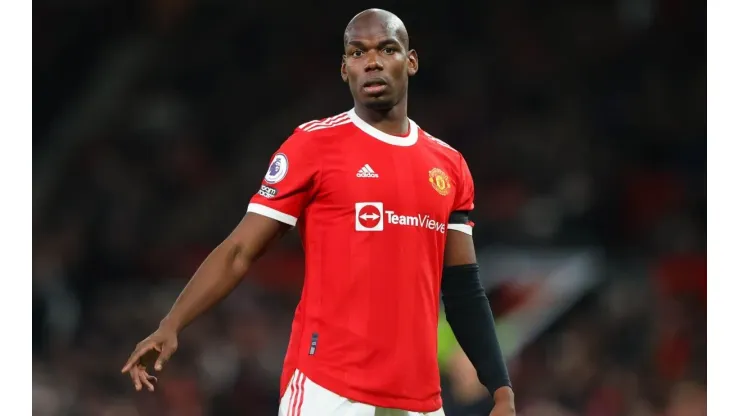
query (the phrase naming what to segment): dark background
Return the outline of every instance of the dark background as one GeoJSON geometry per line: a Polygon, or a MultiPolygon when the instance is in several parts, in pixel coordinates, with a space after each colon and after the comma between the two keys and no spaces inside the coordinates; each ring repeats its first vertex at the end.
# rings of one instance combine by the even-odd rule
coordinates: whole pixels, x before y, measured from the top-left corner
{"type": "MultiPolygon", "coordinates": [[[[279,373],[301,284],[302,254],[297,236],[291,235],[261,261],[226,302],[181,334],[179,351],[162,375],[158,392],[136,394],[119,370],[136,342],[152,331],[201,261],[239,221],[266,168],[270,156],[299,123],[347,111],[353,103],[339,75],[343,29],[352,16],[366,7],[384,7],[402,17],[420,57],[420,72],[411,82],[409,113],[419,125],[464,153],[476,182],[476,243],[479,248],[514,248],[532,252],[595,249],[605,254],[597,286],[510,361],[520,415],[692,416],[705,414],[706,336],[706,3],[686,0],[401,2],[304,3],[176,0],[136,1],[34,1],[33,12],[33,167],[33,271],[34,415],[276,415],[279,373]]],[[[478,400],[463,361],[443,367],[445,407],[449,416],[488,414],[488,402],[478,400]]],[[[511,291],[495,295],[512,302],[511,291]]]]}

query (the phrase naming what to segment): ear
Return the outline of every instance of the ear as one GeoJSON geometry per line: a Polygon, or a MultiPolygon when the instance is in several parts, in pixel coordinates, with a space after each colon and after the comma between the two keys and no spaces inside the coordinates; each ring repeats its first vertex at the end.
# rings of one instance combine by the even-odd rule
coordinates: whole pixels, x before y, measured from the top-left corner
{"type": "Polygon", "coordinates": [[[407,69],[408,76],[414,76],[418,72],[419,66],[418,56],[417,52],[412,48],[407,54],[408,66],[408,71],[407,69]]]}
{"type": "Polygon", "coordinates": [[[342,80],[346,83],[348,82],[348,76],[346,66],[346,55],[342,55],[342,62],[340,71],[341,73],[342,80]]]}

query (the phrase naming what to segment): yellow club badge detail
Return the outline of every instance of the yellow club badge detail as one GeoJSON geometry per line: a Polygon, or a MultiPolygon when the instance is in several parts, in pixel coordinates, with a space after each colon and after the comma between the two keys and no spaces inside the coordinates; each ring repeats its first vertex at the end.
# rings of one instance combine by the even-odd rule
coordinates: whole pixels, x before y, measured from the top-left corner
{"type": "Polygon", "coordinates": [[[434,189],[441,195],[445,196],[449,194],[451,188],[451,184],[448,176],[445,172],[438,168],[434,168],[429,171],[429,181],[434,189]]]}

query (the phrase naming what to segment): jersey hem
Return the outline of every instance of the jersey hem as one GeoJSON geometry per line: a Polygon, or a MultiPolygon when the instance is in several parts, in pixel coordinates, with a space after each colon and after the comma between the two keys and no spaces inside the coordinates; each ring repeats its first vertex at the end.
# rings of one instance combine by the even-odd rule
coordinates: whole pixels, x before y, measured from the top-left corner
{"type": "Polygon", "coordinates": [[[299,368],[298,370],[303,373],[314,383],[344,398],[369,405],[389,409],[396,409],[411,412],[429,413],[434,412],[442,408],[442,401],[439,393],[434,399],[424,400],[400,398],[381,396],[375,393],[369,393],[356,388],[350,387],[346,383],[324,374],[311,371],[305,371],[299,368]]]}

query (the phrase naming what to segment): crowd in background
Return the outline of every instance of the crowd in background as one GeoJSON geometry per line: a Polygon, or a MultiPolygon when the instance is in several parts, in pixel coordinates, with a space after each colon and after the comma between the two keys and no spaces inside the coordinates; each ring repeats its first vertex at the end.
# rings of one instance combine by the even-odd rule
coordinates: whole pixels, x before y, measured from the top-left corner
{"type": "MultiPolygon", "coordinates": [[[[35,415],[276,415],[279,377],[293,312],[300,292],[303,262],[299,238],[293,233],[256,265],[235,294],[180,335],[180,349],[161,375],[157,393],[135,393],[120,369],[135,343],[154,329],[196,267],[241,218],[266,169],[270,156],[299,123],[349,110],[352,101],[338,74],[343,26],[359,10],[356,5],[336,5],[336,19],[307,4],[229,4],[174,0],[147,3],[79,5],[40,4],[33,12],[49,28],[34,49],[34,81],[48,87],[34,96],[34,162],[47,156],[55,120],[86,85],[98,61],[131,35],[148,38],[161,47],[119,102],[119,110],[76,145],[51,178],[54,184],[42,206],[34,206],[33,322],[35,415]]],[[[705,413],[706,333],[706,11],[685,1],[550,2],[528,1],[485,2],[462,8],[451,2],[419,11],[399,3],[389,8],[405,21],[421,62],[419,75],[411,81],[409,114],[419,125],[464,153],[476,182],[475,244],[542,248],[599,247],[606,253],[605,282],[509,363],[522,415],[649,416],[699,416],[705,413]]],[[[491,404],[467,397],[465,361],[444,370],[444,398],[449,416],[484,415],[491,404]]]]}

